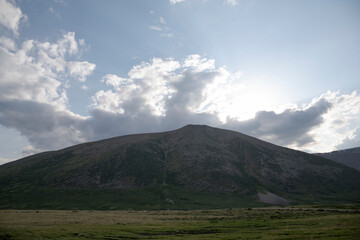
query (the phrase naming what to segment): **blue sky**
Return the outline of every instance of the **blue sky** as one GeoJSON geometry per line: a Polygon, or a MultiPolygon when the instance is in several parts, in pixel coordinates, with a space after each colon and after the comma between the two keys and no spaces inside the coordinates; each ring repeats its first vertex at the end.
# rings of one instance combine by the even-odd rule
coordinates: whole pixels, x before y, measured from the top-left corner
{"type": "Polygon", "coordinates": [[[360,146],[360,2],[347,0],[286,1],[264,0],[171,0],[75,1],[65,0],[43,1],[18,1],[0,0],[0,155],[0,161],[4,163],[37,152],[60,149],[78,143],[126,134],[170,130],[189,124],[204,124],[239,131],[279,145],[310,152],[322,152],[360,146]]]}

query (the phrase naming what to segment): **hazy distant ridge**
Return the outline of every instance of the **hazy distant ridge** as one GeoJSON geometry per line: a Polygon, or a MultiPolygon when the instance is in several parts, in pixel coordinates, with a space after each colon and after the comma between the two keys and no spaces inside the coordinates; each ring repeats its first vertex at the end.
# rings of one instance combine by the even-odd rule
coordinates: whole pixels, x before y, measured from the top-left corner
{"type": "Polygon", "coordinates": [[[318,153],[317,155],[324,157],[343,164],[354,168],[360,171],[360,147],[356,147],[358,148],[354,148],[336,151],[331,152],[327,153],[318,153]]]}

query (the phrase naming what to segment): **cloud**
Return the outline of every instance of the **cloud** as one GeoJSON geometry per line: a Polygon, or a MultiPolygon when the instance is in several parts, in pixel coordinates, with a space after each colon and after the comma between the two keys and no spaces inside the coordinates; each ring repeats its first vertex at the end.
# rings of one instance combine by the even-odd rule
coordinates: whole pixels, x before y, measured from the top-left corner
{"type": "Polygon", "coordinates": [[[49,55],[49,56],[54,58],[59,57],[63,58],[65,57],[74,56],[78,54],[79,52],[79,45],[77,41],[75,36],[75,32],[69,32],[62,35],[64,36],[55,43],[43,42],[38,44],[39,47],[49,55]]]}
{"type": "Polygon", "coordinates": [[[5,37],[0,37],[0,47],[5,49],[6,50],[15,51],[17,48],[15,43],[12,39],[5,37]]]}
{"type": "Polygon", "coordinates": [[[83,84],[81,87],[81,89],[85,91],[89,90],[89,87],[87,85],[83,84]]]}
{"type": "Polygon", "coordinates": [[[70,81],[74,80],[85,81],[86,77],[94,70],[95,64],[84,61],[74,60],[80,58],[84,45],[81,40],[77,40],[74,32],[68,32],[55,42],[42,42],[35,40],[25,40],[19,47],[12,38],[0,37],[0,124],[8,128],[15,129],[28,139],[31,144],[24,150],[24,154],[64,147],[87,140],[89,135],[87,129],[87,117],[78,115],[68,110],[68,104],[67,91],[70,86],[70,81]]]}
{"type": "MultiPolygon", "coordinates": [[[[179,60],[171,58],[153,58],[132,67],[126,76],[120,76],[113,74],[105,74],[100,80],[104,86],[93,94],[88,116],[81,116],[69,110],[67,92],[73,80],[83,82],[94,70],[96,65],[85,60],[79,60],[86,45],[83,39],[77,40],[74,32],[68,32],[55,42],[31,40],[27,40],[17,45],[12,37],[0,37],[0,124],[8,128],[15,129],[29,140],[30,144],[24,150],[24,155],[40,151],[57,149],[83,142],[127,134],[162,131],[178,128],[188,124],[203,124],[235,130],[284,146],[310,151],[329,151],[345,146],[352,146],[359,143],[360,135],[360,94],[356,91],[349,94],[342,94],[338,92],[328,92],[300,106],[295,104],[289,105],[280,112],[262,108],[270,98],[265,98],[261,88],[251,89],[243,78],[242,72],[231,73],[224,67],[216,67],[215,60],[194,54],[179,60]],[[254,114],[246,115],[250,108],[254,114]]],[[[161,34],[171,34],[165,31],[166,19],[158,18],[156,24],[162,27],[161,34]]],[[[16,9],[11,3],[1,1],[8,7],[16,9]]],[[[11,31],[18,31],[19,23],[15,26],[11,31]]],[[[19,15],[18,19],[23,18],[21,11],[19,15]]],[[[88,89],[85,84],[82,89],[88,89]]]]}
{"type": "Polygon", "coordinates": [[[310,104],[304,108],[300,109],[288,109],[278,114],[272,111],[261,111],[257,112],[255,118],[244,121],[240,121],[229,119],[225,126],[231,129],[235,129],[241,132],[284,146],[291,146],[299,148],[314,141],[314,137],[309,132],[314,128],[320,125],[324,122],[323,115],[331,108],[332,104],[324,99],[319,99],[319,100],[310,104]]]}
{"type": "Polygon", "coordinates": [[[94,70],[95,65],[86,61],[82,62],[76,61],[68,61],[73,57],[78,56],[79,50],[78,44],[75,38],[75,34],[70,32],[64,34],[62,38],[55,43],[45,42],[40,42],[33,40],[28,40],[22,43],[21,47],[16,51],[11,51],[17,47],[5,48],[0,48],[0,63],[2,67],[0,70],[0,100],[29,100],[41,103],[47,103],[52,104],[58,108],[66,109],[67,98],[66,93],[68,78],[65,76],[69,75],[76,79],[83,82],[88,75],[94,70]]]}
{"type": "Polygon", "coordinates": [[[217,70],[213,69],[212,60],[205,59],[191,55],[187,59],[199,59],[192,64],[188,61],[179,62],[172,59],[166,59],[154,58],[149,62],[143,62],[130,70],[127,78],[120,77],[113,74],[109,74],[103,77],[102,81],[113,88],[112,90],[101,90],[97,92],[93,98],[94,104],[92,105],[91,116],[89,123],[93,130],[92,137],[96,139],[138,132],[147,132],[168,130],[184,126],[189,123],[199,123],[212,125],[220,123],[216,115],[205,113],[198,113],[194,112],[205,97],[203,93],[204,87],[212,82],[220,74],[217,70]],[[198,70],[202,67],[202,71],[198,70]]]}
{"type": "Polygon", "coordinates": [[[215,69],[215,60],[211,59],[202,58],[200,55],[194,54],[192,55],[190,55],[185,58],[183,65],[184,68],[189,68],[196,72],[200,72],[208,70],[210,70],[210,71],[215,69]]]}
{"type": "Polygon", "coordinates": [[[237,5],[238,3],[238,1],[236,0],[224,0],[224,2],[225,4],[230,6],[233,7],[237,5]]]}
{"type": "Polygon", "coordinates": [[[155,115],[163,115],[165,110],[164,107],[166,97],[172,90],[169,84],[173,77],[175,77],[174,71],[180,67],[179,62],[168,59],[163,60],[158,58],[155,58],[149,63],[144,62],[134,67],[128,72],[129,78],[121,78],[115,75],[106,75],[102,80],[108,85],[112,86],[115,90],[101,91],[97,92],[94,97],[94,107],[103,110],[111,110],[114,112],[124,112],[137,114],[135,113],[139,111],[144,111],[146,109],[155,115]]]}
{"type": "Polygon", "coordinates": [[[155,21],[155,24],[149,26],[149,29],[154,31],[161,32],[160,36],[162,37],[166,37],[168,38],[173,37],[173,34],[168,31],[172,30],[167,26],[165,19],[162,17],[159,18],[159,19],[155,21]]]}
{"type": "Polygon", "coordinates": [[[360,95],[356,90],[350,94],[340,94],[340,92],[330,92],[330,91],[318,97],[313,99],[310,103],[300,107],[296,105],[292,105],[279,114],[272,111],[261,111],[257,112],[255,117],[245,121],[229,118],[224,127],[242,132],[279,145],[310,152],[327,152],[335,150],[360,146],[360,110],[358,106],[360,106],[360,95]]]}
{"type": "MultiPolygon", "coordinates": [[[[339,150],[352,148],[359,147],[360,145],[360,127],[358,127],[354,129],[349,131],[346,137],[342,139],[342,142],[336,146],[336,150],[339,150]]],[[[322,152],[324,152],[323,150],[322,152]]]]}
{"type": "Polygon", "coordinates": [[[163,31],[166,29],[163,29],[163,27],[155,25],[151,25],[150,27],[149,25],[149,29],[156,31],[163,31]]]}
{"type": "Polygon", "coordinates": [[[27,16],[22,13],[21,9],[15,6],[11,3],[5,0],[0,0],[0,24],[4,27],[10,30],[11,30],[14,35],[18,35],[18,31],[21,20],[25,21],[27,20],[27,16]]]}
{"type": "MultiPolygon", "coordinates": [[[[329,92],[302,106],[292,105],[281,112],[267,111],[258,111],[254,117],[246,120],[240,120],[228,115],[225,122],[220,120],[219,115],[223,106],[217,100],[224,95],[231,97],[234,89],[239,94],[243,88],[233,87],[239,79],[239,73],[232,74],[224,68],[216,68],[214,59],[209,59],[196,55],[190,55],[180,62],[170,58],[165,59],[155,58],[132,67],[125,78],[112,74],[107,74],[100,80],[108,89],[99,90],[92,97],[93,103],[89,110],[90,116],[86,117],[75,114],[68,110],[65,105],[58,106],[57,98],[61,98],[60,90],[63,83],[52,76],[55,83],[45,79],[39,83],[39,87],[22,89],[18,86],[13,90],[22,94],[8,94],[1,92],[0,110],[0,124],[18,131],[29,139],[31,145],[25,149],[26,153],[59,148],[82,142],[133,133],[163,131],[178,128],[190,123],[197,124],[203,124],[235,130],[281,145],[310,151],[314,149],[321,149],[321,142],[328,136],[335,136],[340,140],[336,143],[326,143],[329,148],[358,138],[359,132],[355,126],[359,126],[359,110],[355,107],[359,105],[360,97],[357,92],[347,95],[329,92]],[[37,98],[40,93],[32,93],[37,89],[43,89],[46,93],[43,100],[37,98]],[[345,117],[339,120],[338,113],[345,117]],[[10,97],[12,96],[27,96],[25,97],[10,97]]],[[[19,55],[26,59],[26,49],[31,49],[38,46],[33,42],[24,44],[18,51],[19,55]]],[[[18,62],[26,66],[26,62],[18,62]]],[[[36,79],[36,75],[30,79],[36,79]]]]}
{"type": "Polygon", "coordinates": [[[53,1],[59,4],[64,6],[68,6],[68,5],[67,1],[63,0],[55,0],[53,1]]]}
{"type": "Polygon", "coordinates": [[[315,148],[317,152],[326,152],[360,146],[360,132],[359,128],[360,124],[360,93],[357,91],[347,94],[342,94],[339,92],[330,92],[330,91],[315,99],[315,101],[319,99],[324,99],[332,104],[332,108],[327,113],[323,115],[324,122],[319,127],[314,129],[310,133],[314,138],[316,140],[307,146],[309,151],[314,151],[315,148]]]}
{"type": "Polygon", "coordinates": [[[61,15],[56,11],[55,11],[53,7],[49,7],[47,11],[58,19],[61,19],[61,15]]]}
{"type": "MultiPolygon", "coordinates": [[[[237,5],[238,5],[238,0],[223,0],[224,4],[225,4],[229,6],[233,7],[237,5]]],[[[186,1],[184,0],[170,0],[171,5],[172,4],[175,4],[186,1]]],[[[206,0],[204,0],[205,3],[206,0]]]]}
{"type": "Polygon", "coordinates": [[[179,2],[183,2],[186,0],[170,0],[170,3],[172,4],[181,3],[179,2]]]}
{"type": "Polygon", "coordinates": [[[161,33],[161,36],[164,37],[170,38],[174,36],[172,33],[161,33]]]}
{"type": "Polygon", "coordinates": [[[166,25],[166,22],[163,17],[160,17],[160,23],[164,25],[166,25]]]}
{"type": "Polygon", "coordinates": [[[166,59],[154,58],[149,62],[144,62],[132,68],[128,74],[129,78],[123,78],[112,74],[107,75],[101,80],[109,86],[111,86],[115,89],[106,91],[98,91],[93,98],[94,102],[93,107],[100,110],[137,115],[138,112],[147,111],[155,116],[164,116],[175,110],[180,111],[197,110],[204,97],[203,91],[205,86],[213,82],[220,73],[215,69],[214,60],[202,58],[198,55],[189,55],[182,63],[171,59],[166,59]]]}
{"type": "Polygon", "coordinates": [[[33,41],[25,41],[17,52],[11,52],[5,49],[0,49],[0,63],[2,67],[0,70],[0,100],[13,100],[17,99],[30,100],[41,102],[53,102],[62,101],[62,90],[58,89],[61,85],[60,81],[55,78],[56,72],[62,70],[62,62],[52,58],[46,59],[45,56],[46,54],[41,51],[39,52],[39,56],[35,61],[34,50],[36,43],[33,41]]]}
{"type": "Polygon", "coordinates": [[[27,151],[31,148],[33,152],[42,151],[75,144],[86,140],[83,134],[80,130],[86,118],[72,113],[65,110],[57,110],[53,105],[29,100],[11,100],[7,101],[0,101],[0,122],[4,127],[15,129],[28,138],[32,146],[28,147],[27,151]]]}
{"type": "MultiPolygon", "coordinates": [[[[224,107],[235,94],[241,94],[248,89],[236,82],[241,77],[239,73],[231,74],[224,68],[216,68],[214,60],[204,58],[198,55],[190,55],[182,61],[154,58],[149,62],[145,62],[133,67],[129,72],[128,79],[114,75],[107,75],[101,80],[114,89],[95,93],[93,108],[96,113],[92,118],[93,122],[98,122],[98,117],[108,123],[106,127],[110,129],[111,119],[117,119],[116,124],[124,123],[124,128],[117,126],[117,135],[143,131],[147,132],[151,129],[157,131],[173,129],[191,123],[205,124],[239,131],[279,145],[310,151],[317,149],[332,149],[349,139],[354,139],[357,135],[356,128],[360,123],[360,112],[357,107],[360,103],[360,96],[355,92],[349,95],[329,92],[301,106],[294,104],[289,105],[282,112],[268,111],[258,111],[255,116],[245,120],[241,120],[228,114],[223,122],[219,117],[224,107]],[[143,118],[147,119],[154,124],[143,123],[143,118]],[[337,142],[327,136],[336,136],[337,142]],[[339,122],[339,115],[346,116],[339,122]]],[[[102,128],[102,135],[105,136],[106,130],[102,128]]]]}
{"type": "Polygon", "coordinates": [[[92,74],[93,70],[94,70],[96,65],[92,63],[86,62],[88,61],[84,61],[82,62],[68,62],[67,66],[69,70],[70,75],[76,78],[80,81],[83,82],[85,81],[87,76],[92,74]]]}

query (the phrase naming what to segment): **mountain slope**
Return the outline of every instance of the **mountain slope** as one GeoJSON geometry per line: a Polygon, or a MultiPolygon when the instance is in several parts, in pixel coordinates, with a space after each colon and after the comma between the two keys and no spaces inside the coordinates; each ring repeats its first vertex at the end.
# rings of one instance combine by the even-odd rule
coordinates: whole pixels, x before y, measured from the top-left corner
{"type": "Polygon", "coordinates": [[[354,168],[360,171],[360,147],[355,148],[330,152],[328,153],[320,153],[316,155],[318,155],[331,160],[335,161],[354,168]]]}
{"type": "MultiPolygon", "coordinates": [[[[34,206],[18,199],[21,191],[28,192],[27,198],[39,201],[39,195],[46,196],[48,200],[42,200],[46,206],[62,208],[62,197],[52,198],[54,190],[78,196],[73,202],[80,205],[86,194],[110,208],[115,207],[102,198],[108,193],[111,201],[123,201],[126,207],[128,202],[143,199],[142,205],[162,207],[187,207],[190,202],[198,207],[221,207],[226,200],[230,207],[243,199],[249,203],[258,201],[260,193],[270,193],[293,202],[340,201],[358,201],[360,190],[360,173],[353,169],[317,156],[273,145],[236,132],[198,125],[189,125],[178,130],[162,133],[130,135],[78,145],[57,151],[38,154],[4,165],[0,167],[0,197],[7,197],[7,201],[0,202],[0,207],[7,207],[15,202],[27,208],[34,206]],[[135,198],[127,200],[125,199],[133,194],[135,198]],[[206,202],[210,198],[215,200],[210,203],[206,202]],[[59,200],[58,204],[52,203],[59,200]]],[[[69,197],[68,202],[73,200],[69,197]]]]}

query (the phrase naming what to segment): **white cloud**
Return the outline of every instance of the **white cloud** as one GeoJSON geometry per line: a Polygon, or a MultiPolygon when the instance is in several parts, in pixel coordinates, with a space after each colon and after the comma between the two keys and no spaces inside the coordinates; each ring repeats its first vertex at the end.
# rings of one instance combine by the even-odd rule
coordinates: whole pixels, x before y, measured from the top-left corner
{"type": "Polygon", "coordinates": [[[56,45],[52,45],[55,47],[51,50],[53,50],[53,53],[59,53],[60,56],[64,57],[66,53],[68,53],[70,57],[71,56],[78,54],[79,49],[78,48],[78,44],[75,38],[75,32],[69,32],[65,34],[64,34],[62,39],[59,40],[56,45]]]}
{"type": "Polygon", "coordinates": [[[161,24],[166,25],[166,22],[164,18],[162,17],[160,17],[159,20],[161,24]]]}
{"type": "MultiPolygon", "coordinates": [[[[252,101],[258,101],[264,105],[268,98],[262,98],[264,94],[254,94],[256,89],[249,89],[241,79],[243,75],[239,72],[232,74],[224,68],[216,68],[214,59],[203,58],[198,55],[190,55],[180,62],[169,59],[164,60],[156,58],[149,62],[144,62],[132,68],[129,73],[129,78],[124,78],[113,75],[107,75],[102,79],[107,85],[112,86],[114,90],[100,91],[94,97],[93,108],[109,112],[105,115],[108,122],[112,118],[121,118],[123,123],[128,127],[130,119],[133,124],[131,130],[141,128],[138,124],[144,124],[138,117],[139,113],[154,122],[153,128],[159,130],[166,130],[182,126],[191,123],[199,123],[232,129],[284,146],[310,151],[323,150],[334,150],[336,146],[352,139],[356,140],[360,123],[359,96],[356,92],[349,95],[330,92],[314,99],[309,103],[299,106],[295,104],[289,104],[280,111],[258,111],[262,108],[254,109],[255,116],[249,115],[246,121],[235,116],[243,109],[238,109],[239,104],[236,102],[241,100],[243,104],[253,106],[252,101]],[[253,95],[254,100],[249,100],[249,95],[253,95]],[[338,140],[333,142],[333,138],[328,136],[332,136],[338,140]],[[339,116],[343,117],[339,122],[339,116]]],[[[124,129],[118,129],[122,133],[131,133],[124,129]]],[[[98,116],[104,115],[98,111],[98,116]]]]}
{"type": "Polygon", "coordinates": [[[22,13],[21,9],[15,6],[11,3],[5,0],[0,0],[0,24],[12,31],[14,35],[18,35],[18,31],[20,23],[23,19],[25,21],[27,20],[27,16],[22,13]]]}
{"type": "Polygon", "coordinates": [[[83,84],[81,87],[81,89],[85,91],[89,90],[89,87],[87,85],[83,84]]]}
{"type": "Polygon", "coordinates": [[[290,104],[279,113],[272,111],[261,111],[257,112],[255,117],[244,121],[234,120],[229,118],[225,126],[280,145],[309,152],[327,152],[347,148],[359,146],[360,140],[360,95],[356,90],[350,94],[341,94],[338,92],[329,92],[313,99],[310,103],[299,106],[295,104],[290,104]]]}
{"type": "Polygon", "coordinates": [[[243,120],[233,117],[234,111],[241,111],[236,103],[238,95],[242,95],[249,90],[244,82],[240,73],[232,74],[223,67],[217,68],[214,60],[195,55],[189,55],[182,62],[171,59],[154,58],[147,62],[143,62],[131,68],[126,77],[121,77],[114,74],[107,74],[100,80],[111,89],[97,91],[94,95],[89,117],[80,116],[66,109],[66,88],[63,81],[66,74],[66,68],[74,62],[60,56],[69,56],[69,53],[52,53],[53,49],[61,49],[50,44],[27,41],[14,53],[2,49],[1,59],[9,63],[0,72],[0,124],[15,129],[28,138],[31,144],[25,151],[27,153],[58,148],[81,142],[127,134],[168,130],[177,128],[190,123],[210,125],[240,131],[271,142],[308,151],[333,150],[338,146],[359,139],[359,111],[360,97],[357,91],[351,94],[327,93],[302,106],[291,104],[280,112],[268,111],[258,111],[253,117],[243,120]],[[58,58],[63,59],[65,68],[58,67],[49,60],[58,58]],[[7,83],[3,74],[8,74],[16,84],[7,83]],[[41,58],[35,53],[42,50],[49,58],[41,58]],[[26,78],[21,82],[17,74],[26,78]]]}
{"type": "Polygon", "coordinates": [[[148,27],[150,28],[148,29],[156,31],[161,31],[165,30],[163,27],[155,25],[152,25],[148,27]]]}
{"type": "Polygon", "coordinates": [[[237,71],[234,75],[234,76],[236,79],[240,79],[243,75],[243,72],[241,71],[237,71]]]}
{"type": "Polygon", "coordinates": [[[162,38],[163,37],[170,38],[174,36],[172,33],[161,33],[162,38]]]}
{"type": "MultiPolygon", "coordinates": [[[[19,47],[15,44],[14,39],[3,36],[0,41],[0,124],[8,128],[15,129],[29,140],[31,144],[24,150],[24,154],[68,146],[85,140],[87,135],[81,129],[86,128],[86,117],[75,114],[68,110],[67,90],[70,86],[68,76],[83,82],[96,66],[86,61],[73,61],[79,59],[85,45],[85,40],[76,41],[75,32],[67,32],[57,42],[42,42],[35,40],[27,40],[21,43],[19,47]]],[[[20,9],[5,1],[0,1],[0,23],[17,34],[21,19],[25,18],[20,9]]]]}
{"type": "Polygon", "coordinates": [[[83,82],[85,81],[87,76],[92,74],[93,70],[94,70],[96,65],[92,63],[86,62],[88,61],[78,62],[72,62],[74,61],[66,63],[69,70],[70,75],[76,78],[80,81],[83,82]]]}
{"type": "Polygon", "coordinates": [[[151,30],[161,32],[160,35],[161,37],[165,37],[169,38],[173,37],[173,35],[170,31],[172,30],[167,26],[165,19],[162,17],[160,17],[158,21],[157,19],[155,22],[155,25],[150,25],[149,28],[151,30]]]}
{"type": "Polygon", "coordinates": [[[258,111],[255,116],[255,117],[244,121],[240,121],[229,118],[227,123],[225,125],[231,128],[236,129],[241,132],[254,136],[273,143],[294,148],[303,148],[314,141],[314,136],[309,132],[318,127],[324,122],[323,115],[327,113],[332,106],[332,104],[322,98],[309,104],[304,107],[292,109],[286,109],[282,112],[276,113],[273,111],[258,111]]]}
{"type": "Polygon", "coordinates": [[[236,0],[224,0],[224,3],[232,7],[236,6],[238,3],[238,1],[236,0]]]}
{"type": "Polygon", "coordinates": [[[31,40],[24,41],[19,48],[17,47],[12,39],[2,37],[0,40],[0,67],[0,124],[8,128],[15,129],[28,139],[31,144],[24,151],[25,154],[34,152],[60,148],[87,140],[87,132],[82,130],[86,125],[86,117],[75,114],[68,110],[68,105],[67,90],[69,87],[69,76],[80,81],[85,81],[86,76],[92,73],[96,65],[85,61],[73,61],[80,57],[81,47],[75,37],[75,33],[70,32],[64,34],[63,37],[54,43],[31,40]]]}
{"type": "Polygon", "coordinates": [[[78,43],[75,37],[75,32],[69,32],[62,35],[64,36],[55,43],[45,42],[36,42],[38,48],[44,51],[49,57],[54,58],[59,58],[63,59],[67,57],[71,57],[76,55],[79,54],[79,48],[78,43]]]}
{"type": "Polygon", "coordinates": [[[12,39],[5,37],[0,37],[0,47],[7,49],[6,50],[14,51],[18,48],[17,47],[15,43],[12,39]]]}
{"type": "Polygon", "coordinates": [[[97,92],[93,98],[94,103],[92,106],[92,117],[89,124],[92,126],[93,131],[91,136],[96,139],[137,132],[143,132],[169,130],[180,127],[189,123],[200,123],[212,125],[220,124],[216,115],[203,112],[194,112],[194,109],[198,109],[199,105],[204,99],[204,90],[205,86],[212,83],[220,73],[217,69],[211,70],[213,60],[204,59],[199,56],[189,56],[188,61],[182,63],[171,59],[165,59],[155,58],[148,62],[144,62],[133,67],[129,72],[127,78],[121,77],[111,74],[105,76],[101,81],[114,88],[111,90],[101,90],[97,92]],[[190,59],[197,59],[197,61],[190,61],[190,59]]]}
{"type": "Polygon", "coordinates": [[[97,109],[114,113],[124,113],[124,109],[122,108],[122,104],[128,99],[132,97],[132,94],[136,87],[134,85],[132,80],[124,78],[121,78],[116,75],[112,74],[108,74],[103,77],[101,81],[104,82],[108,85],[114,87],[115,91],[108,90],[108,91],[101,90],[97,92],[93,97],[93,102],[94,102],[92,106],[97,109]]]}
{"type": "Polygon", "coordinates": [[[67,1],[63,0],[54,0],[55,2],[64,6],[67,6],[68,5],[67,1]]]}
{"type": "Polygon", "coordinates": [[[85,39],[79,39],[79,44],[81,47],[85,47],[86,45],[85,39]]]}
{"type": "MultiPolygon", "coordinates": [[[[223,0],[224,4],[228,5],[232,7],[236,6],[237,4],[238,6],[238,0],[223,0]]],[[[184,0],[169,0],[171,4],[174,4],[182,2],[186,1],[184,0]]],[[[205,2],[208,0],[202,0],[205,2]]]]}
{"type": "Polygon", "coordinates": [[[57,90],[61,83],[55,77],[55,73],[58,68],[56,67],[52,61],[47,62],[46,61],[40,52],[40,59],[36,59],[33,53],[35,48],[36,43],[33,41],[26,41],[18,51],[14,53],[0,48],[0,63],[2,67],[0,70],[0,100],[6,100],[16,99],[21,100],[32,100],[40,102],[55,102],[62,97],[57,90]]]}
{"type": "Polygon", "coordinates": [[[139,65],[133,67],[128,74],[130,78],[135,79],[150,79],[156,82],[159,82],[154,78],[157,77],[161,77],[159,78],[173,74],[174,71],[180,67],[179,61],[175,61],[170,58],[171,59],[166,59],[164,60],[160,58],[152,58],[151,63],[143,62],[139,65]]]}
{"type": "MultiPolygon", "coordinates": [[[[130,69],[127,76],[121,77],[114,74],[105,74],[101,80],[107,87],[99,90],[92,97],[93,103],[90,108],[89,117],[81,116],[70,111],[68,107],[67,91],[73,79],[83,82],[95,69],[95,64],[79,59],[86,44],[84,39],[77,40],[74,32],[67,32],[56,42],[29,40],[17,45],[13,39],[5,36],[0,37],[0,124],[8,128],[15,129],[31,143],[23,151],[28,154],[40,151],[60,148],[81,142],[126,134],[170,130],[192,123],[197,124],[204,124],[236,130],[285,146],[311,151],[330,151],[343,146],[352,146],[360,142],[360,94],[356,91],[350,94],[341,94],[337,92],[328,92],[303,105],[289,104],[280,111],[274,111],[274,104],[269,104],[276,94],[273,90],[265,87],[252,86],[250,81],[240,72],[233,74],[224,67],[216,67],[214,59],[209,59],[196,54],[188,56],[181,60],[154,58],[147,62],[142,62],[130,69]]],[[[8,2],[0,1],[6,8],[0,8],[0,23],[15,34],[18,32],[20,20],[25,18],[20,9],[8,2]],[[12,18],[4,20],[8,13],[3,11],[9,8],[12,18]]],[[[154,29],[164,36],[172,36],[164,18],[155,19],[154,29]]],[[[82,89],[87,90],[87,86],[83,84],[82,89]]]]}
{"type": "Polygon", "coordinates": [[[98,91],[93,97],[94,105],[93,103],[94,108],[113,113],[120,113],[120,114],[124,113],[124,109],[120,106],[124,101],[125,100],[121,97],[123,96],[126,97],[130,97],[129,94],[126,94],[126,91],[129,92],[131,91],[129,89],[121,91],[123,92],[122,96],[111,90],[106,91],[102,90],[98,91]]]}
{"type": "Polygon", "coordinates": [[[199,55],[193,54],[195,55],[191,55],[187,56],[185,60],[184,59],[183,67],[187,68],[191,68],[193,70],[197,72],[201,72],[207,70],[214,70],[215,68],[215,61],[216,60],[203,58],[199,55]]]}
{"type": "Polygon", "coordinates": [[[81,62],[73,61],[69,61],[68,58],[73,57],[79,52],[78,44],[75,38],[75,34],[70,32],[63,35],[63,38],[59,39],[56,43],[44,42],[40,42],[32,40],[28,40],[22,43],[21,47],[15,52],[13,47],[7,48],[0,48],[0,62],[2,66],[0,70],[0,99],[7,100],[13,99],[22,100],[29,100],[44,103],[52,104],[62,109],[66,109],[67,98],[66,94],[67,84],[67,74],[81,81],[85,81],[86,77],[94,71],[95,65],[86,61],[81,62]]]}
{"type": "Polygon", "coordinates": [[[61,18],[60,14],[56,11],[55,11],[53,7],[49,7],[48,10],[49,13],[59,19],[61,19],[61,18]]]}
{"type": "Polygon", "coordinates": [[[169,81],[171,81],[174,76],[174,71],[180,67],[179,62],[168,59],[164,60],[157,58],[155,58],[149,63],[144,62],[139,65],[133,67],[128,73],[129,77],[128,79],[119,77],[112,74],[107,75],[101,80],[114,87],[114,91],[101,91],[97,92],[93,99],[94,101],[93,107],[108,111],[132,113],[136,114],[137,109],[134,108],[140,107],[139,111],[146,108],[154,115],[163,115],[165,110],[165,97],[171,92],[171,88],[169,85],[169,81]],[[140,105],[136,105],[137,101],[140,105]]]}
{"type": "Polygon", "coordinates": [[[179,2],[183,2],[186,0],[170,0],[170,3],[172,4],[181,3],[179,2]]]}
{"type": "Polygon", "coordinates": [[[129,85],[133,83],[128,79],[119,77],[117,75],[111,74],[107,74],[107,75],[103,77],[101,81],[107,83],[105,84],[110,85],[116,88],[126,85],[129,85]]]}
{"type": "Polygon", "coordinates": [[[360,136],[359,125],[360,127],[360,93],[355,91],[350,94],[340,94],[340,92],[328,92],[313,100],[316,101],[323,99],[331,103],[332,107],[327,113],[323,115],[324,122],[317,128],[311,131],[310,134],[314,137],[315,141],[305,146],[307,148],[311,151],[325,152],[342,149],[343,148],[356,147],[359,145],[351,145],[351,142],[359,142],[360,136]]]}
{"type": "Polygon", "coordinates": [[[336,150],[346,149],[358,147],[360,146],[360,127],[356,127],[358,128],[354,128],[350,133],[345,139],[343,139],[342,143],[336,146],[336,150]]]}
{"type": "MultiPolygon", "coordinates": [[[[113,90],[103,91],[98,91],[93,98],[94,101],[93,108],[124,115],[132,118],[140,112],[145,111],[153,116],[164,117],[164,122],[169,121],[166,125],[171,125],[169,119],[176,115],[180,115],[186,119],[191,116],[195,121],[196,114],[203,116],[207,114],[214,114],[208,119],[218,119],[215,113],[217,109],[215,110],[210,107],[215,104],[209,100],[217,100],[212,98],[213,94],[219,90],[219,86],[227,83],[231,74],[222,68],[216,70],[214,59],[203,58],[198,55],[190,55],[181,62],[170,59],[165,59],[155,58],[148,62],[144,62],[132,68],[128,74],[129,78],[124,78],[108,74],[101,80],[108,85],[113,87],[113,90]]],[[[179,126],[177,121],[173,121],[173,126],[179,126]]]]}

